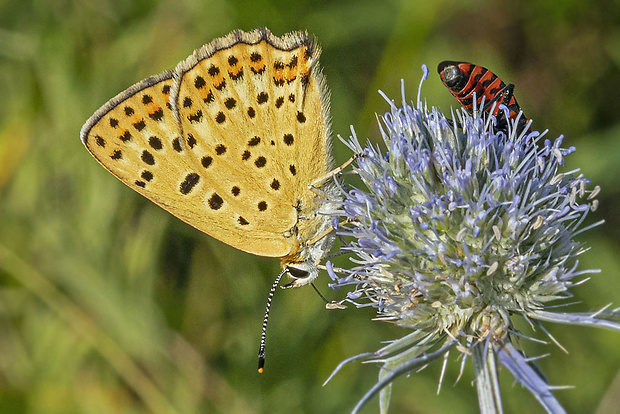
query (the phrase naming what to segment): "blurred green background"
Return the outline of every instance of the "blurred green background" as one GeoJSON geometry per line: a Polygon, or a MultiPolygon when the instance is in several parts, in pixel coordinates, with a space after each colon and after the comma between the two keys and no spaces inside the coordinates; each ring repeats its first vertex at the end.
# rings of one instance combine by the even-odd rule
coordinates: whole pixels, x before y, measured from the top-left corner
{"type": "MultiPolygon", "coordinates": [[[[429,65],[432,75],[422,88],[429,104],[448,110],[457,104],[436,77],[435,66],[441,60],[466,60],[486,66],[516,86],[516,96],[536,129],[550,129],[549,137],[565,134],[565,145],[579,148],[567,161],[567,169],[578,168],[602,188],[599,210],[588,218],[590,223],[605,218],[606,224],[580,236],[590,251],[581,257],[581,269],[600,268],[603,272],[575,290],[578,310],[592,310],[619,299],[620,177],[620,3],[611,1],[598,2],[543,0],[534,2],[478,1],[222,1],[0,0],[0,246],[0,413],[347,413],[376,380],[377,367],[351,363],[325,387],[321,385],[341,359],[380,347],[380,342],[404,335],[398,328],[374,321],[372,309],[329,311],[311,288],[276,292],[268,336],[266,373],[256,374],[256,355],[268,289],[279,270],[278,260],[253,257],[235,250],[191,228],[133,192],[99,166],[78,141],[82,123],[109,98],[147,76],[172,68],[199,46],[236,28],[248,30],[265,24],[277,35],[303,28],[316,35],[323,48],[322,65],[332,92],[333,133],[348,136],[351,123],[360,137],[378,138],[375,114],[388,110],[377,89],[400,101],[400,79],[405,79],[409,99],[415,99],[423,62],[429,65]]],[[[523,342],[530,355],[552,354],[538,363],[553,384],[576,386],[556,393],[569,412],[615,413],[620,405],[620,334],[605,331],[546,325],[550,332],[569,350],[568,356],[555,346],[523,342]]],[[[476,413],[471,363],[457,385],[459,361],[453,353],[440,396],[436,395],[440,364],[395,382],[391,413],[476,413]]],[[[505,412],[542,412],[536,401],[501,370],[505,412]]],[[[317,284],[330,299],[341,297],[327,288],[327,275],[322,275],[317,284]]],[[[350,155],[341,143],[335,142],[335,158],[341,163],[350,155]]],[[[378,413],[376,399],[363,412],[378,413]]]]}

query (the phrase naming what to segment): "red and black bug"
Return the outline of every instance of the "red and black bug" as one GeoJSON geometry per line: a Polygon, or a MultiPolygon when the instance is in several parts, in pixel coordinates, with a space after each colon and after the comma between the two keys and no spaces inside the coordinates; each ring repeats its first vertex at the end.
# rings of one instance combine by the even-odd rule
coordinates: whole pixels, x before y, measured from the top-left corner
{"type": "MultiPolygon", "coordinates": [[[[507,128],[507,123],[505,112],[498,107],[501,103],[509,109],[509,118],[515,120],[521,110],[513,94],[514,84],[506,84],[491,71],[481,66],[465,62],[444,61],[439,64],[437,69],[442,82],[465,109],[472,115],[475,94],[477,108],[481,108],[482,101],[484,97],[484,104],[482,110],[496,116],[498,128],[507,128]]],[[[517,128],[520,133],[525,127],[529,120],[522,114],[518,121],[517,128]]]]}

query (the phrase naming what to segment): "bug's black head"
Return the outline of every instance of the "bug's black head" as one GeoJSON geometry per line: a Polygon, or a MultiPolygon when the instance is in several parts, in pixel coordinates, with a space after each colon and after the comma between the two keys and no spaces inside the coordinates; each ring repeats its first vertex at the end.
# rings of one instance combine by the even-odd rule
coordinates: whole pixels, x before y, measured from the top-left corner
{"type": "Polygon", "coordinates": [[[464,88],[467,83],[467,74],[461,69],[460,65],[470,65],[463,62],[448,61],[444,61],[438,64],[437,70],[443,83],[451,90],[455,91],[459,91],[464,88]]]}

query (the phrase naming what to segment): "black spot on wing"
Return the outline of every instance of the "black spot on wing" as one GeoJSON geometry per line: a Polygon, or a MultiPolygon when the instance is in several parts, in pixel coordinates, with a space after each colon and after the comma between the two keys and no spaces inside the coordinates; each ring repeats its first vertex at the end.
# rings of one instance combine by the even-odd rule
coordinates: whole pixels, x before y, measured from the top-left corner
{"type": "Polygon", "coordinates": [[[181,194],[186,195],[197,185],[200,179],[200,176],[196,173],[188,173],[183,182],[179,185],[179,190],[181,194]]]}
{"type": "Polygon", "coordinates": [[[222,206],[224,202],[222,198],[217,193],[213,193],[211,197],[209,198],[208,203],[209,207],[213,210],[219,210],[222,206]]]}

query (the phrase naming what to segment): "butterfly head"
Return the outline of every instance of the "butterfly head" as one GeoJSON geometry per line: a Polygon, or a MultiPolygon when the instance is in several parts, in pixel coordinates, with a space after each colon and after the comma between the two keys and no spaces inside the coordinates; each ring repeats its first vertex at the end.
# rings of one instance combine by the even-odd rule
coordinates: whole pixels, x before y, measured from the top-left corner
{"type": "Polygon", "coordinates": [[[286,265],[285,269],[287,274],[293,279],[293,281],[283,286],[285,288],[291,288],[304,286],[311,283],[318,277],[319,271],[318,267],[314,264],[309,262],[299,262],[301,263],[290,264],[286,265]]]}
{"type": "MultiPolygon", "coordinates": [[[[307,285],[313,282],[319,276],[319,269],[318,265],[321,260],[330,249],[333,243],[335,235],[331,234],[326,234],[317,241],[304,245],[300,249],[295,255],[282,258],[282,266],[293,281],[285,286],[286,288],[293,287],[299,287],[307,285]]],[[[325,228],[329,231],[329,226],[325,228]]]]}

